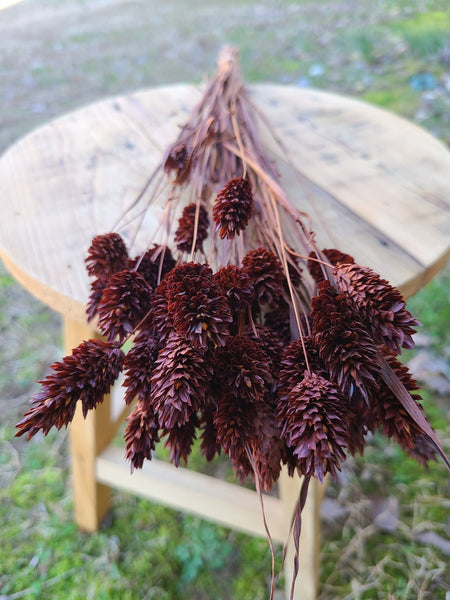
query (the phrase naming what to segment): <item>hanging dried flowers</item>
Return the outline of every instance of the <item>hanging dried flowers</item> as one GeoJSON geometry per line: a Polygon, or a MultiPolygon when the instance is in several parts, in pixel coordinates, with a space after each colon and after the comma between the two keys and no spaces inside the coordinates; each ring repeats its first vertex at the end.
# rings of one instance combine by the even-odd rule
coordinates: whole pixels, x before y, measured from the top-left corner
{"type": "Polygon", "coordinates": [[[41,381],[42,390],[33,397],[30,408],[25,415],[23,420],[17,425],[20,435],[27,433],[27,439],[31,438],[41,429],[46,435],[53,426],[59,429],[72,421],[74,415],[77,402],[81,403],[84,416],[101,402],[122,370],[124,359],[124,354],[117,343],[98,340],[90,340],[84,342],[60,362],[53,363],[52,368],[54,373],[47,376],[45,380],[41,381]]]}
{"type": "Polygon", "coordinates": [[[223,189],[219,193],[213,207],[213,215],[220,238],[227,238],[232,239],[241,231],[245,230],[252,213],[253,207],[253,196],[249,182],[241,176],[228,182],[223,189]]]}
{"type": "MultiPolygon", "coordinates": [[[[285,463],[289,472],[305,476],[292,529],[297,553],[302,513],[310,478],[335,477],[347,453],[363,452],[366,433],[378,427],[424,465],[439,454],[449,464],[422,410],[415,380],[394,356],[413,345],[412,336],[418,323],[407,311],[400,293],[368,268],[357,265],[352,257],[335,249],[318,250],[305,218],[287,198],[275,167],[260,143],[255,119],[256,111],[242,83],[236,51],[225,47],[220,57],[218,71],[174,143],[168,148],[157,171],[161,171],[169,188],[162,229],[169,234],[165,243],[153,244],[133,260],[119,232],[95,236],[85,261],[93,283],[87,311],[90,320],[95,319],[108,341],[86,341],[54,367],[18,428],[17,436],[68,426],[80,401],[84,414],[97,405],[124,368],[126,403],[137,402],[128,419],[125,435],[126,455],[135,469],[150,459],[158,441],[163,440],[175,465],[187,460],[195,437],[201,438],[201,450],[208,461],[221,451],[228,455],[239,479],[252,475],[258,490],[270,490],[285,463]]],[[[156,190],[147,199],[149,207],[156,195],[156,190]]],[[[298,555],[294,565],[294,581],[298,566],[298,555]]]]}

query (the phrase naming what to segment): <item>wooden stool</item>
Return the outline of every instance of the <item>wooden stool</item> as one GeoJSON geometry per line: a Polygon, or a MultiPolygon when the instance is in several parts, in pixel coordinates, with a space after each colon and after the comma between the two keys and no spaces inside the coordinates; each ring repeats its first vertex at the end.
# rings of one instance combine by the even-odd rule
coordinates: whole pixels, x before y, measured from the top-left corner
{"type": "MultiPolygon", "coordinates": [[[[287,156],[269,139],[264,138],[280,169],[285,190],[296,205],[310,214],[320,248],[335,247],[354,256],[359,263],[373,268],[409,297],[430,280],[445,264],[450,251],[450,153],[438,141],[419,128],[395,116],[360,102],[324,92],[268,85],[250,87],[254,102],[262,109],[286,149],[287,156]]],[[[4,263],[21,284],[41,300],[64,316],[66,353],[84,340],[98,335],[86,322],[85,308],[90,288],[83,261],[93,236],[111,231],[120,214],[132,203],[167,146],[172,141],[200,95],[199,87],[180,85],[144,91],[99,102],[50,122],[19,141],[0,160],[1,209],[0,250],[4,263]]],[[[79,411],[71,427],[71,440],[76,521],[81,529],[95,531],[109,508],[111,487],[123,489],[255,535],[265,535],[258,501],[255,492],[200,474],[153,460],[132,475],[123,458],[124,450],[108,447],[126,414],[120,397],[108,399],[84,420],[79,411]]],[[[310,600],[316,597],[318,585],[319,511],[323,491],[317,482],[310,487],[301,540],[301,568],[295,597],[310,600]]],[[[278,498],[265,496],[266,515],[274,540],[283,543],[287,540],[293,505],[298,495],[300,481],[281,475],[278,498]]],[[[159,213],[154,208],[140,230],[143,244],[159,213]]],[[[286,569],[288,591],[292,564],[288,557],[286,569]]]]}

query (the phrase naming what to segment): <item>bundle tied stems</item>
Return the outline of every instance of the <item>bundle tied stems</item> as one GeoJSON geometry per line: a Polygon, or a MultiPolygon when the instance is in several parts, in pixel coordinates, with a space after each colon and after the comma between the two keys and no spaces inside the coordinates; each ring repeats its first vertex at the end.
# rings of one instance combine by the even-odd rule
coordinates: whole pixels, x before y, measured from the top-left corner
{"type": "MultiPolygon", "coordinates": [[[[335,479],[347,455],[363,452],[367,434],[379,429],[424,466],[440,454],[448,468],[449,463],[422,409],[416,381],[396,356],[414,345],[412,337],[419,323],[410,314],[400,293],[371,269],[356,264],[353,257],[336,249],[318,249],[309,216],[295,207],[284,190],[277,171],[260,140],[260,127],[272,130],[243,85],[237,50],[227,47],[220,53],[217,75],[207,85],[197,105],[130,208],[113,231],[94,237],[85,262],[93,282],[87,312],[106,338],[102,340],[87,340],[52,368],[18,426],[17,435],[32,435],[69,425],[80,402],[85,415],[101,402],[123,370],[126,403],[132,406],[125,432],[126,454],[133,470],[149,460],[162,439],[175,466],[187,461],[197,435],[201,451],[208,462],[222,452],[228,456],[239,481],[253,476],[263,509],[263,495],[277,483],[282,468],[304,478],[292,524],[294,551],[292,596],[298,570],[301,517],[311,476],[322,482],[327,475],[335,479]],[[135,257],[121,235],[122,228],[134,221],[137,233],[145,215],[162,193],[167,200],[157,233],[135,257]]],[[[270,533],[263,515],[272,553],[271,599],[274,593],[275,565],[270,533]]]]}

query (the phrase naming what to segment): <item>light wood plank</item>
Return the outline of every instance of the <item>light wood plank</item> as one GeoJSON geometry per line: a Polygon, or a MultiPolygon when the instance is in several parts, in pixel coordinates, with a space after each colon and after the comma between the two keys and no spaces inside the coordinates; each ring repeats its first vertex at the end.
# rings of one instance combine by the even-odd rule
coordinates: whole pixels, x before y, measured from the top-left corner
{"type": "MultiPolygon", "coordinates": [[[[294,600],[314,600],[317,596],[319,588],[319,571],[320,565],[319,561],[320,545],[320,507],[325,491],[325,484],[321,484],[314,478],[310,483],[306,503],[302,512],[302,526],[299,547],[299,572],[294,590],[294,600]]],[[[289,477],[285,468],[280,475],[279,484],[280,498],[284,505],[286,518],[293,513],[297,503],[303,479],[297,476],[289,477]]],[[[284,541],[288,543],[284,572],[286,584],[286,598],[289,598],[293,577],[293,568],[295,551],[292,536],[284,541]]]]}
{"type": "MultiPolygon", "coordinates": [[[[347,208],[362,223],[371,227],[384,242],[396,246],[396,251],[412,257],[422,266],[433,263],[439,253],[447,255],[450,236],[450,210],[449,197],[450,155],[443,145],[419,128],[387,112],[354,100],[315,91],[297,98],[285,88],[280,90],[278,86],[264,87],[265,94],[256,95],[266,113],[270,111],[271,121],[284,144],[288,155],[293,163],[299,166],[302,175],[320,189],[331,195],[335,203],[347,208]]],[[[366,232],[366,244],[376,261],[376,239],[366,232]]],[[[345,224],[338,221],[334,225],[343,233],[335,232],[337,239],[344,242],[347,235],[345,224]]],[[[377,270],[385,276],[386,267],[382,261],[377,270]]],[[[388,278],[397,285],[403,283],[388,274],[388,278]]],[[[277,160],[283,156],[279,148],[275,153],[277,160]]],[[[320,232],[323,220],[315,223],[320,232]]],[[[329,216],[327,212],[316,210],[314,216],[320,213],[329,216]]],[[[325,218],[326,224],[333,225],[332,219],[325,218]]]]}
{"type": "MultiPolygon", "coordinates": [[[[131,474],[129,464],[124,461],[122,449],[109,447],[98,456],[96,463],[96,480],[109,486],[127,491],[179,510],[185,511],[253,535],[265,536],[259,500],[254,491],[184,468],[174,466],[156,459],[145,463],[142,469],[136,470],[131,474]]],[[[285,543],[288,534],[289,518],[286,520],[285,505],[280,500],[264,494],[264,505],[271,535],[276,542],[285,543]]]]}
{"type": "MultiPolygon", "coordinates": [[[[115,424],[111,422],[110,399],[107,395],[101,404],[94,411],[90,411],[85,420],[79,405],[70,427],[70,436],[72,479],[74,503],[75,520],[80,529],[89,532],[93,532],[97,530],[109,510],[111,502],[111,491],[109,487],[97,482],[95,472],[95,463],[97,455],[111,442],[115,432],[115,424]]],[[[66,317],[64,321],[64,332],[65,349],[68,354],[83,340],[100,337],[87,325],[72,321],[66,317]]]]}

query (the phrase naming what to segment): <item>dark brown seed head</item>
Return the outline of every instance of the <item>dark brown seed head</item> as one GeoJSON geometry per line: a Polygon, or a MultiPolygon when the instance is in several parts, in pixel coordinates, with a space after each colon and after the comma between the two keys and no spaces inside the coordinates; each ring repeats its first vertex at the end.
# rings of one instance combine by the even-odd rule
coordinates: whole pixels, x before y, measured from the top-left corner
{"type": "Polygon", "coordinates": [[[180,185],[187,181],[189,179],[192,165],[188,149],[184,143],[179,143],[175,145],[168,151],[164,161],[164,168],[165,172],[171,175],[175,184],[180,185]]]}
{"type": "Polygon", "coordinates": [[[117,339],[121,342],[130,334],[151,309],[152,295],[152,290],[143,277],[135,271],[126,270],[115,274],[108,281],[104,288],[98,310],[99,320],[99,327],[109,340],[117,339]]]}
{"type": "Polygon", "coordinates": [[[27,412],[21,422],[17,424],[18,431],[17,436],[28,433],[28,440],[40,430],[46,435],[53,426],[59,429],[72,421],[74,415],[77,402],[81,402],[84,416],[101,401],[119,375],[123,365],[124,355],[117,345],[99,340],[90,340],[84,342],[74,349],[72,355],[66,356],[63,360],[52,365],[53,373],[41,381],[42,389],[31,400],[31,407],[27,412]]]}
{"type": "MultiPolygon", "coordinates": [[[[326,257],[326,261],[332,265],[345,264],[350,264],[355,262],[353,257],[351,255],[343,253],[336,249],[323,249],[322,254],[326,257]]],[[[317,284],[325,279],[323,271],[324,267],[322,264],[313,259],[319,258],[314,251],[309,254],[310,258],[307,263],[308,270],[317,284]]]]}
{"type": "Polygon", "coordinates": [[[196,431],[199,425],[199,422],[197,414],[193,414],[189,420],[182,425],[176,425],[170,429],[163,429],[162,435],[167,437],[165,443],[165,447],[169,448],[170,451],[169,458],[173,464],[178,467],[182,458],[185,464],[187,464],[188,457],[191,452],[193,444],[196,438],[196,431]]]}
{"type": "Polygon", "coordinates": [[[141,256],[137,256],[133,262],[133,267],[137,266],[137,272],[144,277],[144,278],[153,290],[155,290],[157,286],[167,273],[168,273],[175,267],[176,263],[169,248],[166,245],[165,247],[155,244],[141,256]]]}
{"type": "Polygon", "coordinates": [[[190,253],[197,250],[202,251],[204,240],[208,237],[209,223],[208,215],[206,209],[201,205],[197,207],[196,203],[191,203],[183,209],[183,213],[179,220],[177,229],[175,233],[175,242],[178,248],[181,252],[190,253]],[[193,247],[194,243],[195,236],[195,247],[193,247]],[[198,218],[196,216],[198,212],[198,218]]]}
{"type": "Polygon", "coordinates": [[[137,397],[141,400],[150,401],[151,381],[154,367],[160,348],[159,342],[152,336],[135,343],[126,356],[124,365],[125,375],[123,386],[126,390],[125,395],[125,400],[126,404],[130,404],[137,397]]]}
{"type": "Polygon", "coordinates": [[[89,275],[96,278],[101,281],[105,281],[112,275],[129,267],[129,259],[127,250],[124,242],[120,235],[116,233],[107,233],[109,234],[99,235],[93,238],[86,260],[87,270],[89,275]]]}
{"type": "Polygon", "coordinates": [[[310,336],[303,338],[303,344],[301,339],[296,339],[284,348],[280,365],[280,371],[278,381],[278,397],[279,409],[283,410],[282,406],[288,402],[289,393],[296,385],[302,381],[308,368],[313,372],[326,378],[328,378],[326,370],[323,362],[319,356],[318,351],[314,344],[313,338],[310,336]]]}
{"type": "Polygon", "coordinates": [[[220,383],[222,389],[227,390],[227,394],[246,403],[263,401],[267,388],[272,382],[272,377],[269,364],[259,342],[240,336],[229,336],[224,346],[216,351],[215,374],[220,383]]]}
{"type": "Polygon", "coordinates": [[[212,270],[207,266],[194,263],[186,263],[175,268],[166,278],[167,286],[168,310],[172,317],[175,330],[197,346],[220,346],[224,344],[229,332],[229,325],[232,320],[231,312],[227,300],[214,280],[212,270]]]}
{"type": "Polygon", "coordinates": [[[279,260],[270,250],[261,247],[247,253],[243,260],[243,267],[249,276],[254,288],[254,300],[260,304],[277,305],[283,290],[283,284],[284,278],[281,264],[279,260]]]}
{"type": "Polygon", "coordinates": [[[207,390],[212,373],[208,358],[202,348],[197,348],[182,336],[173,335],[168,340],[166,345],[159,353],[155,363],[151,380],[151,401],[161,427],[171,429],[175,426],[180,426],[189,421],[192,415],[202,408],[206,401],[207,390]]]}
{"type": "Polygon", "coordinates": [[[250,447],[257,471],[260,478],[261,488],[267,492],[271,489],[272,485],[277,482],[281,471],[282,457],[284,445],[280,438],[280,434],[274,410],[268,403],[259,403],[255,406],[256,412],[253,424],[253,429],[250,441],[250,447]]]}
{"type": "Polygon", "coordinates": [[[214,279],[223,294],[226,298],[234,316],[247,311],[252,301],[253,293],[253,286],[248,275],[243,269],[233,265],[229,265],[219,269],[215,274],[214,279]]]}
{"type": "Polygon", "coordinates": [[[300,474],[307,476],[315,476],[322,482],[327,471],[334,479],[345,457],[345,450],[348,445],[348,427],[349,417],[347,400],[335,385],[319,375],[310,372],[306,372],[303,380],[292,389],[289,395],[289,403],[283,415],[279,415],[281,435],[292,450],[297,460],[297,467],[300,474]]]}
{"type": "Polygon", "coordinates": [[[151,406],[148,402],[140,400],[132,412],[127,419],[127,424],[124,437],[126,444],[126,458],[131,462],[132,468],[142,468],[145,459],[151,460],[155,445],[159,441],[158,428],[158,422],[151,406]]]}
{"type": "Polygon", "coordinates": [[[371,390],[376,389],[376,379],[380,371],[377,349],[359,315],[346,294],[336,292],[327,280],[319,283],[319,294],[312,299],[312,309],[311,313],[313,328],[314,343],[330,374],[331,379],[348,395],[352,395],[352,386],[356,386],[367,400],[371,390]]]}
{"type": "Polygon", "coordinates": [[[106,285],[106,281],[95,279],[91,282],[91,289],[86,311],[88,318],[88,322],[92,321],[96,316],[97,316],[103,293],[103,290],[106,285]]]}
{"type": "Polygon", "coordinates": [[[350,265],[343,264],[335,266],[334,275],[338,288],[349,295],[353,303],[361,313],[363,319],[376,343],[382,345],[398,354],[401,352],[401,348],[414,348],[414,342],[411,336],[416,332],[413,328],[421,325],[405,308],[405,302],[400,292],[369,268],[360,266],[356,264],[350,265]]]}
{"type": "Polygon", "coordinates": [[[249,180],[239,177],[229,181],[223,189],[219,192],[213,208],[213,217],[216,224],[216,228],[221,238],[233,239],[241,231],[245,229],[253,212],[253,196],[249,180]]]}
{"type": "MultiPolygon", "coordinates": [[[[423,436],[423,432],[406,410],[398,399],[384,381],[380,381],[380,393],[375,397],[375,414],[378,422],[381,426],[385,435],[396,440],[397,442],[404,450],[414,454],[417,446],[417,440],[423,436]]],[[[386,359],[389,365],[408,392],[413,392],[419,389],[419,387],[409,371],[408,367],[399,362],[394,356],[387,356],[386,359]]],[[[411,395],[416,404],[422,412],[422,407],[420,403],[420,395],[412,393],[411,395]]],[[[420,449],[416,457],[421,463],[427,455],[424,452],[421,460],[420,449]]],[[[427,448],[423,444],[421,448],[427,448]]]]}

